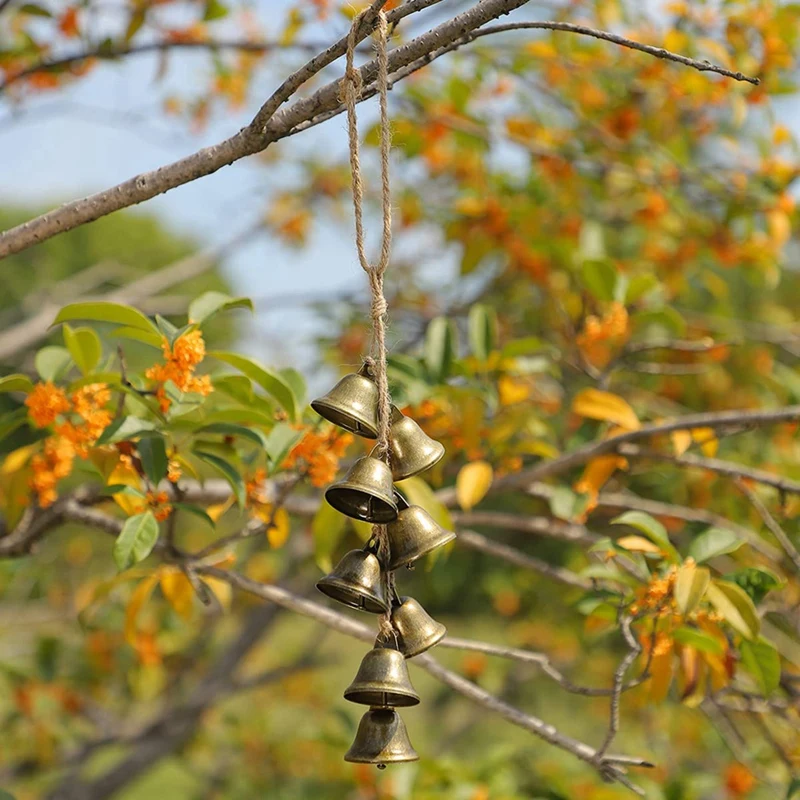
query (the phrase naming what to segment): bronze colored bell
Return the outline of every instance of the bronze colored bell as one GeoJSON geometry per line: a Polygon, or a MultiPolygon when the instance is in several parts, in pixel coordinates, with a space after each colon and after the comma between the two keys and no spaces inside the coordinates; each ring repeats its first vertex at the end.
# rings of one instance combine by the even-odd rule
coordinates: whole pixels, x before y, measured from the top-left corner
{"type": "Polygon", "coordinates": [[[397,706],[401,707],[417,705],[420,699],[411,682],[404,656],[398,650],[380,646],[376,646],[364,656],[357,674],[354,680],[344,693],[345,699],[355,703],[377,707],[397,706]]]}
{"type": "Polygon", "coordinates": [[[342,378],[326,395],[311,402],[312,408],[325,419],[350,432],[369,439],[377,438],[378,426],[377,422],[378,388],[368,375],[367,368],[365,364],[358,373],[352,373],[342,378]]]}
{"type": "Polygon", "coordinates": [[[400,597],[400,605],[393,605],[391,613],[391,619],[393,626],[399,637],[399,650],[407,658],[411,658],[424,652],[439,642],[446,635],[446,629],[444,625],[434,620],[415,599],[408,597],[400,597]]]}
{"type": "Polygon", "coordinates": [[[389,607],[382,582],[380,561],[375,554],[367,550],[352,550],[345,555],[332,572],[318,581],[316,585],[319,590],[328,596],[350,607],[373,613],[385,613],[389,607]]]}
{"type": "Polygon", "coordinates": [[[390,549],[390,560],[387,569],[395,570],[405,565],[407,566],[437,548],[451,541],[456,537],[455,533],[444,529],[420,506],[410,506],[400,494],[396,493],[397,503],[399,511],[397,519],[387,525],[390,549]]]}
{"type": "Polygon", "coordinates": [[[406,728],[402,720],[395,710],[390,708],[370,708],[362,718],[354,742],[343,758],[346,762],[376,764],[380,766],[385,764],[407,762],[419,760],[419,757],[410,742],[406,728]]]}
{"type": "Polygon", "coordinates": [[[343,480],[332,485],[325,492],[326,501],[337,510],[350,517],[368,522],[380,524],[391,522],[397,517],[397,507],[394,496],[392,472],[386,463],[372,456],[365,456],[355,462],[343,480]]]}
{"type": "Polygon", "coordinates": [[[396,406],[392,406],[391,426],[389,435],[390,461],[394,480],[400,481],[418,474],[430,468],[442,458],[445,451],[444,446],[427,435],[413,419],[402,414],[396,406]]]}

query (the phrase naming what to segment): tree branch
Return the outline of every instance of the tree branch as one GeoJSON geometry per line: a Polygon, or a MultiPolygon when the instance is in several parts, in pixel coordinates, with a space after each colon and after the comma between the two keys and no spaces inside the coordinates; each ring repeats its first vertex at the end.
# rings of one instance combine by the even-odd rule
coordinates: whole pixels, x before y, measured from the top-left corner
{"type": "MultiPolygon", "coordinates": [[[[213,173],[235,161],[263,150],[272,143],[297,132],[312,120],[342,109],[338,80],[326,84],[307,98],[298,100],[285,110],[277,111],[308,79],[344,54],[347,39],[341,39],[288,78],[262,107],[248,126],[230,138],[156,170],[141,174],[114,187],[69,203],[0,234],[0,258],[25,249],[37,243],[123,208],[142,202],[176,187],[213,173]]],[[[391,51],[389,55],[389,69],[395,83],[404,68],[420,69],[434,59],[477,37],[514,29],[507,26],[496,26],[474,33],[487,23],[526,4],[528,0],[482,0],[474,6],[391,51]]],[[[673,56],[682,63],[707,71],[715,68],[711,65],[626,40],[617,42],[662,58],[673,56]]],[[[434,4],[437,0],[410,0],[387,14],[389,23],[393,24],[403,17],[434,4]]],[[[529,23],[554,30],[568,30],[609,40],[624,39],[613,34],[573,26],[574,30],[564,27],[567,23],[529,23]]],[[[362,85],[367,86],[375,80],[377,65],[373,59],[359,70],[362,85]]],[[[359,37],[368,35],[368,25],[386,0],[374,0],[359,37]]],[[[729,73],[735,79],[740,73],[729,73]]]]}

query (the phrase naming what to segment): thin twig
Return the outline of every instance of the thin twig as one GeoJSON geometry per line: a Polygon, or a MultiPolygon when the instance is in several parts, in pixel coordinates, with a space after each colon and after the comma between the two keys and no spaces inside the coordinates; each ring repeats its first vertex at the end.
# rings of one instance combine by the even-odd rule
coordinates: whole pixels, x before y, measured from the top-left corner
{"type": "Polygon", "coordinates": [[[785,553],[793,563],[796,571],[800,574],[800,553],[784,530],[754,490],[750,487],[740,478],[736,478],[734,482],[739,489],[747,498],[753,506],[767,527],[778,541],[785,553]]]}

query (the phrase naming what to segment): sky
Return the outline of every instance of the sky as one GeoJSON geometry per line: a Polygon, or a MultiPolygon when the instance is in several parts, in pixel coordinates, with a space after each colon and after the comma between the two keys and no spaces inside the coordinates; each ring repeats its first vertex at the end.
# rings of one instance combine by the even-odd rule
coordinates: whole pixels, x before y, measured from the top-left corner
{"type": "MultiPolygon", "coordinates": [[[[173,90],[183,95],[191,94],[192,85],[207,86],[208,57],[204,53],[183,53],[171,59],[167,82],[156,84],[157,57],[141,56],[114,64],[104,64],[68,89],[29,103],[17,112],[0,98],[0,203],[48,206],[112,186],[138,173],[161,166],[229,136],[245,124],[293,64],[284,63],[260,72],[251,101],[239,111],[216,114],[201,135],[192,134],[185,123],[159,113],[163,96],[173,90]]],[[[244,347],[270,364],[306,367],[312,362],[312,337],[318,329],[310,312],[284,298],[318,293],[323,296],[367,286],[355,256],[351,228],[343,224],[317,226],[307,249],[290,249],[265,235],[224,262],[224,268],[238,292],[254,297],[258,314],[244,347]],[[268,300],[282,298],[277,307],[268,300]]],[[[254,156],[138,206],[142,211],[159,216],[171,229],[194,236],[200,244],[224,242],[263,213],[265,197],[292,177],[280,160],[266,167],[254,156]]],[[[282,144],[296,152],[344,152],[347,141],[343,115],[282,144]]],[[[275,33],[291,0],[261,0],[255,3],[270,35],[275,33]]],[[[793,102],[777,109],[780,117],[796,131],[800,129],[800,111],[793,102]]],[[[360,109],[365,129],[374,117],[374,100],[360,109]]],[[[445,258],[439,268],[445,277],[450,269],[445,258]]],[[[304,35],[314,38],[314,28],[304,35]]]]}

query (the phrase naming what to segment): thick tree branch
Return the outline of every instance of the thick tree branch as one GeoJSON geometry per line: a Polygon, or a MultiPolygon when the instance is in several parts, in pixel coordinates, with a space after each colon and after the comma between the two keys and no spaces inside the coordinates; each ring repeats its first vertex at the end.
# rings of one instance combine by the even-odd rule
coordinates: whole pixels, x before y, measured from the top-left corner
{"type": "MultiPolygon", "coordinates": [[[[39,242],[113,212],[144,201],[179,186],[210,174],[240,159],[263,150],[272,143],[297,132],[312,120],[342,110],[338,80],[326,84],[307,98],[298,100],[287,109],[278,110],[304,83],[342,55],[347,43],[342,39],[317,56],[285,81],[259,111],[247,127],[228,139],[156,170],[141,174],[112,188],[69,203],[0,234],[0,258],[25,249],[39,242]]],[[[389,55],[389,70],[395,83],[402,71],[412,65],[414,70],[421,68],[435,58],[470,41],[469,36],[489,22],[526,4],[528,0],[482,0],[474,6],[391,51],[389,55]]],[[[435,0],[412,0],[387,14],[390,25],[407,15],[434,4],[435,0]]],[[[359,70],[362,84],[367,86],[375,80],[377,65],[373,59],[359,70]]],[[[385,2],[376,0],[365,20],[359,40],[368,34],[370,21],[385,2]]],[[[615,40],[617,35],[575,27],[572,32],[615,40]]],[[[474,38],[513,29],[505,25],[479,31],[474,38]]],[[[694,68],[710,70],[712,65],[675,56],[694,68]]],[[[555,30],[568,30],[565,23],[530,23],[555,30]]],[[[650,54],[662,58],[670,57],[660,48],[653,48],[650,54]]],[[[624,45],[642,49],[649,46],[631,42],[624,45]]]]}

